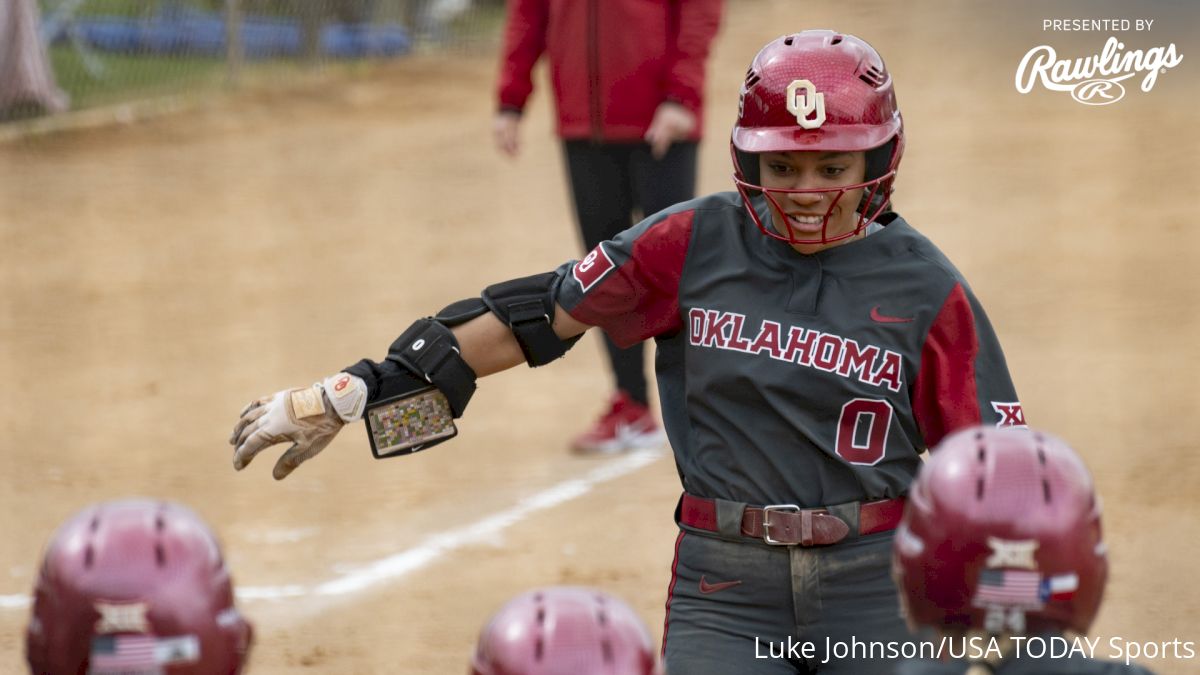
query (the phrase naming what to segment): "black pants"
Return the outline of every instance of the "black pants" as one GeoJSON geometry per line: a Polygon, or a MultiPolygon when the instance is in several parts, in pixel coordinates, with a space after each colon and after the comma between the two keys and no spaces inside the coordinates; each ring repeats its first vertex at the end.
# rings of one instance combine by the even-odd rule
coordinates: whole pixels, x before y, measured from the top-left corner
{"type": "MultiPolygon", "coordinates": [[[[697,142],[673,143],[662,160],[654,160],[646,143],[596,143],[586,140],[565,140],[564,150],[577,218],[585,249],[589,250],[633,225],[635,212],[644,217],[695,197],[697,142]]],[[[647,400],[647,383],[644,370],[644,348],[640,344],[628,349],[618,348],[606,334],[605,342],[617,387],[644,404],[647,400]]]]}

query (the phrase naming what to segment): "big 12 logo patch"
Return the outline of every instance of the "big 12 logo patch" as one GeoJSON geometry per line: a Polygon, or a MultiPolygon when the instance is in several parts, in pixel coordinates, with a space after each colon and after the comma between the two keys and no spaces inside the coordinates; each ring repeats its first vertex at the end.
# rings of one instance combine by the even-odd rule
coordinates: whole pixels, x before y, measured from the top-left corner
{"type": "Polygon", "coordinates": [[[992,408],[1001,416],[996,425],[998,427],[1027,427],[1021,402],[1003,402],[991,401],[992,408]]]}

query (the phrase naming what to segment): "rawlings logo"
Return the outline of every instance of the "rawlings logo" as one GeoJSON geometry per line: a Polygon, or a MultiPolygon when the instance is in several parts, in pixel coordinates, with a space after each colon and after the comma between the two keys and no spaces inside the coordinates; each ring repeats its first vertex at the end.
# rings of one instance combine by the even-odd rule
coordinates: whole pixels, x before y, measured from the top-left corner
{"type": "Polygon", "coordinates": [[[813,129],[821,127],[826,118],[826,114],[824,102],[824,94],[816,92],[815,84],[808,80],[795,80],[790,83],[786,92],[787,109],[795,115],[797,122],[802,128],[813,129]]]}
{"type": "Polygon", "coordinates": [[[1125,88],[1120,82],[1141,73],[1145,73],[1140,86],[1143,92],[1149,92],[1156,83],[1158,75],[1182,62],[1183,54],[1177,54],[1175,44],[1143,50],[1123,51],[1126,46],[1115,37],[1109,37],[1100,54],[1071,60],[1058,59],[1055,49],[1048,45],[1035,46],[1025,54],[1015,72],[1015,89],[1022,94],[1030,93],[1037,81],[1051,91],[1070,91],[1075,101],[1088,105],[1107,105],[1119,101],[1125,95],[1125,88]]]}

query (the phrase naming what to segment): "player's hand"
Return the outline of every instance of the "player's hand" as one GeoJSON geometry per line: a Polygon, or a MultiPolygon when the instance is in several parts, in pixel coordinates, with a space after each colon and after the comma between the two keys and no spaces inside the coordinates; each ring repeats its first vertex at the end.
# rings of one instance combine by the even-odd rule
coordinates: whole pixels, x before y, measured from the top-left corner
{"type": "Polygon", "coordinates": [[[697,122],[696,117],[689,109],[675,102],[665,101],[658,106],[652,121],[644,136],[644,140],[651,146],[652,156],[657,160],[661,160],[666,154],[671,143],[688,138],[695,130],[697,122]]]}
{"type": "Polygon", "coordinates": [[[242,412],[228,442],[235,447],[233,463],[236,470],[242,470],[264,449],[283,442],[292,442],[276,463],[272,474],[276,480],[283,479],[302,463],[316,455],[327,446],[346,423],[360,418],[366,401],[366,386],[362,379],[346,373],[339,373],[311,387],[285,390],[252,402],[242,412]]]}
{"type": "Polygon", "coordinates": [[[501,152],[510,157],[514,157],[518,154],[519,146],[519,126],[521,114],[513,111],[500,111],[496,115],[493,122],[493,136],[497,147],[501,152]]]}

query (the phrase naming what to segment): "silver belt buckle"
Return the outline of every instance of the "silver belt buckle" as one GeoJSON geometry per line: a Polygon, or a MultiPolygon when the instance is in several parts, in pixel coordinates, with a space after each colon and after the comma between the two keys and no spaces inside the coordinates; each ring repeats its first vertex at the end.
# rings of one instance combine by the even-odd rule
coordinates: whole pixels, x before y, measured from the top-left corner
{"type": "Polygon", "coordinates": [[[773,539],[770,535],[770,519],[769,514],[772,512],[785,512],[798,513],[802,511],[797,505],[791,504],[776,504],[774,505],[767,505],[762,507],[763,515],[763,538],[764,542],[770,545],[793,545],[790,543],[773,539]]]}

